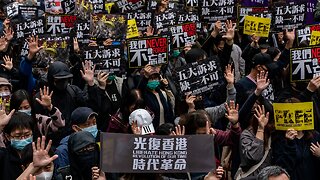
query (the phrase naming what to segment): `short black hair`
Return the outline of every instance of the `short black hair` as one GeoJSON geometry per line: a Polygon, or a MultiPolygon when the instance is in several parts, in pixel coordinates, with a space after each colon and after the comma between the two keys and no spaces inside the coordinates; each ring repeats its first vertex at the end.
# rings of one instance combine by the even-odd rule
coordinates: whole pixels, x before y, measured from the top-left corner
{"type": "Polygon", "coordinates": [[[174,125],[171,123],[166,123],[161,125],[156,129],[155,134],[158,135],[170,135],[172,131],[176,130],[174,129],[174,125]]]}
{"type": "Polygon", "coordinates": [[[32,104],[32,101],[30,97],[30,96],[27,91],[23,90],[18,90],[14,92],[11,97],[10,102],[10,110],[14,109],[17,110],[18,110],[21,104],[24,100],[27,100],[31,108],[32,104]]]}
{"type": "Polygon", "coordinates": [[[34,128],[34,123],[32,117],[27,115],[26,113],[20,112],[15,112],[6,126],[4,127],[3,132],[9,135],[13,130],[20,129],[31,129],[33,132],[34,128]]]}

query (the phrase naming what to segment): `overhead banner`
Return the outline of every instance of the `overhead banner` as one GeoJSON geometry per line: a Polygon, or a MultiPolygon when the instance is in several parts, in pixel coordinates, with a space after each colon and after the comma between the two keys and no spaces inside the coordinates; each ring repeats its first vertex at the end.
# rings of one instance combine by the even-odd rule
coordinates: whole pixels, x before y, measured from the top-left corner
{"type": "Polygon", "coordinates": [[[134,39],[127,41],[128,51],[129,68],[141,68],[148,64],[155,65],[168,63],[168,41],[167,37],[146,37],[148,38],[134,39]]]}
{"type": "Polygon", "coordinates": [[[172,43],[173,49],[176,49],[183,48],[187,45],[193,45],[196,41],[197,36],[196,29],[196,24],[192,22],[193,23],[186,23],[174,26],[170,28],[171,33],[173,38],[172,43]]]}
{"type": "Polygon", "coordinates": [[[90,60],[96,65],[95,74],[96,74],[100,71],[113,72],[120,71],[122,55],[123,53],[123,49],[121,45],[111,45],[109,46],[88,46],[84,48],[83,53],[83,58],[86,60],[90,60]]]}
{"type": "Polygon", "coordinates": [[[303,103],[273,103],[274,114],[275,124],[276,130],[286,130],[291,128],[299,131],[302,130],[313,130],[314,128],[313,102],[305,102],[303,103]]]}
{"type": "Polygon", "coordinates": [[[304,81],[308,81],[312,79],[313,77],[318,76],[320,75],[320,68],[319,64],[320,60],[320,47],[302,47],[304,48],[300,48],[292,49],[290,51],[290,59],[291,57],[290,64],[290,71],[291,77],[290,75],[291,82],[304,81]]]}
{"type": "Polygon", "coordinates": [[[214,137],[210,135],[196,135],[174,136],[159,136],[155,135],[151,136],[140,136],[128,134],[101,133],[101,142],[100,167],[103,172],[114,173],[176,173],[199,172],[209,172],[215,169],[214,137]]]}
{"type": "Polygon", "coordinates": [[[268,37],[269,35],[270,27],[271,23],[271,19],[269,18],[265,18],[250,16],[245,16],[244,27],[244,31],[243,33],[248,35],[252,35],[254,32],[257,36],[264,37],[268,37]]]}
{"type": "Polygon", "coordinates": [[[177,68],[176,69],[175,82],[176,80],[177,85],[179,88],[181,94],[185,94],[189,92],[191,92],[192,95],[196,95],[209,91],[213,89],[219,85],[219,78],[220,80],[221,76],[219,73],[219,68],[217,62],[216,64],[216,59],[208,59],[203,61],[190,64],[177,68]]]}

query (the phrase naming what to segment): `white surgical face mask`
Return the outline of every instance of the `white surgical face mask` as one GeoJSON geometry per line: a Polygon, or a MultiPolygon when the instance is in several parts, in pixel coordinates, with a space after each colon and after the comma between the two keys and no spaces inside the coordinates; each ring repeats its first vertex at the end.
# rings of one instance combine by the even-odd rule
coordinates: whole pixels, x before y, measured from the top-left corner
{"type": "Polygon", "coordinates": [[[37,175],[36,176],[36,180],[51,180],[53,175],[53,172],[43,172],[37,175]]]}

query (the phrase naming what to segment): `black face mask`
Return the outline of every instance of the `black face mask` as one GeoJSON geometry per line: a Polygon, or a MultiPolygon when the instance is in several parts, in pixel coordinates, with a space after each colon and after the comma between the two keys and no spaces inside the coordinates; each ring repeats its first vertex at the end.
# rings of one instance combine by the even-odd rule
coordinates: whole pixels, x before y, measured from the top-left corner
{"type": "Polygon", "coordinates": [[[80,172],[77,173],[81,174],[82,179],[91,179],[92,177],[92,167],[97,166],[98,168],[99,162],[99,153],[96,146],[95,151],[77,153],[77,164],[78,162],[80,172]]]}
{"type": "Polygon", "coordinates": [[[67,87],[69,82],[68,79],[63,79],[55,81],[55,88],[60,91],[62,91],[66,89],[67,87]]]}

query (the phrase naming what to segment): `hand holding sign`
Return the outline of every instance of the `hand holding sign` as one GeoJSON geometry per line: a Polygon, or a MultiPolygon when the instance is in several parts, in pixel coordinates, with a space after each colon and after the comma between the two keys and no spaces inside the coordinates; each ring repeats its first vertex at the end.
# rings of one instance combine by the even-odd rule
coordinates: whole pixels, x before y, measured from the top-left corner
{"type": "Polygon", "coordinates": [[[256,82],[257,86],[255,92],[253,92],[257,95],[255,96],[260,96],[263,90],[269,86],[270,82],[270,81],[271,80],[267,79],[268,75],[268,72],[261,71],[257,76],[257,78],[256,82]]]}
{"type": "Polygon", "coordinates": [[[223,177],[224,171],[223,167],[221,166],[219,166],[216,170],[212,172],[212,171],[207,174],[204,178],[204,180],[219,180],[223,177]]]}
{"type": "Polygon", "coordinates": [[[97,79],[99,86],[100,89],[105,90],[107,83],[107,81],[109,74],[105,72],[100,71],[97,76],[97,79]]]}
{"type": "Polygon", "coordinates": [[[264,105],[260,106],[259,104],[255,110],[256,113],[254,115],[255,117],[258,121],[259,125],[258,129],[264,130],[265,126],[268,124],[269,118],[269,112],[266,113],[265,110],[264,105]]]}
{"type": "Polygon", "coordinates": [[[215,38],[220,32],[222,28],[222,26],[221,21],[217,21],[214,26],[214,30],[212,31],[211,36],[215,38]]]}
{"type": "Polygon", "coordinates": [[[147,27],[147,31],[145,33],[146,36],[153,36],[154,32],[154,28],[150,25],[147,27]]]}
{"type": "Polygon", "coordinates": [[[315,142],[317,143],[311,143],[310,149],[314,156],[319,157],[320,157],[320,146],[319,142],[315,142]]]}
{"type": "Polygon", "coordinates": [[[188,106],[189,107],[188,112],[192,112],[195,111],[195,106],[194,101],[196,100],[196,96],[194,96],[190,94],[189,94],[186,99],[186,102],[188,106]]]}
{"type": "Polygon", "coordinates": [[[290,128],[290,129],[287,130],[285,136],[286,138],[290,140],[294,140],[297,136],[298,134],[296,130],[290,128]]]}
{"type": "Polygon", "coordinates": [[[257,36],[254,32],[251,36],[251,42],[252,40],[251,44],[251,48],[252,47],[258,48],[259,46],[258,41],[259,43],[260,36],[257,36]]]}
{"type": "Polygon", "coordinates": [[[311,92],[315,92],[320,86],[320,76],[317,76],[312,79],[310,81],[307,87],[307,89],[311,92]]]}
{"type": "Polygon", "coordinates": [[[286,29],[285,38],[286,36],[287,42],[285,48],[288,49],[292,48],[293,46],[293,45],[295,38],[295,29],[291,30],[293,31],[288,31],[288,29],[286,29]]]}

